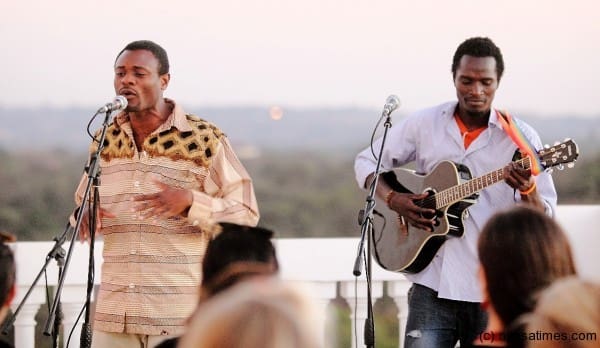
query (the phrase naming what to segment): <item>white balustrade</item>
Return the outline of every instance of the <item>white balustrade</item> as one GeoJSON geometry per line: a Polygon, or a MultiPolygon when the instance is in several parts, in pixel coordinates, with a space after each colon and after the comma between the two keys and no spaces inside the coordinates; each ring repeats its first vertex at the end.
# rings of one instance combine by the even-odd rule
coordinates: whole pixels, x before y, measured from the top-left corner
{"type": "MultiPolygon", "coordinates": [[[[281,268],[281,277],[287,280],[307,283],[312,288],[316,304],[324,311],[328,303],[339,295],[347,302],[351,309],[352,325],[352,347],[363,347],[363,336],[367,302],[366,279],[364,274],[357,279],[352,273],[358,245],[358,238],[309,238],[305,239],[276,239],[276,246],[281,268]],[[358,342],[353,338],[356,331],[358,342]]],[[[594,219],[600,215],[600,205],[579,206],[559,206],[557,218],[570,237],[579,271],[585,277],[600,280],[600,270],[596,266],[598,262],[597,250],[600,250],[600,235],[592,226],[594,219]]],[[[77,242],[74,246],[72,258],[68,267],[61,298],[64,320],[65,333],[62,338],[65,343],[85,300],[88,265],[88,245],[77,242]]],[[[43,265],[47,256],[55,242],[18,242],[13,245],[17,264],[17,295],[11,308],[15,310],[43,265]]],[[[384,284],[387,284],[387,292],[397,306],[399,326],[399,346],[403,341],[404,329],[408,312],[406,293],[411,284],[400,274],[383,270],[373,262],[372,283],[372,300],[374,304],[383,294],[384,284]]],[[[46,292],[43,276],[22,308],[14,323],[15,333],[15,347],[20,348],[35,348],[35,327],[46,323],[36,323],[35,316],[42,305],[46,307],[46,292]]],[[[95,253],[95,283],[98,284],[100,279],[102,242],[97,242],[95,253]]],[[[55,287],[57,283],[57,263],[52,259],[47,270],[48,284],[55,287]]],[[[79,342],[82,319],[74,330],[69,347],[79,347],[79,342]]],[[[67,250],[70,244],[66,243],[62,246],[67,250]]]]}

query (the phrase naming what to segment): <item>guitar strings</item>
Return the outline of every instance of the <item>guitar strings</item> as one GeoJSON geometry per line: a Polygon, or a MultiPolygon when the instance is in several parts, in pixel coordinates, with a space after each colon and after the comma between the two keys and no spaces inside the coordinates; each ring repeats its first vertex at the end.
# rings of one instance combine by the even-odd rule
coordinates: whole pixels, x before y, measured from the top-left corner
{"type": "MultiPolygon", "coordinates": [[[[442,208],[453,203],[438,207],[436,203],[440,201],[437,198],[437,197],[450,195],[450,191],[459,187],[463,187],[469,185],[474,182],[501,170],[502,169],[490,172],[480,177],[471,179],[462,184],[451,187],[433,194],[423,199],[414,201],[417,206],[422,207],[428,207],[435,206],[435,210],[442,208]]],[[[531,166],[531,162],[529,157],[525,157],[516,161],[515,162],[523,165],[526,169],[531,166]]]]}

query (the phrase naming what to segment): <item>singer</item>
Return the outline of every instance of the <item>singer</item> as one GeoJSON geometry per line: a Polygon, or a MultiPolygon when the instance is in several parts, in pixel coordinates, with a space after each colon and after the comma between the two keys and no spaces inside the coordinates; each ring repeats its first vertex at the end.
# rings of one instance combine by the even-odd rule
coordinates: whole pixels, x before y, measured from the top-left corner
{"type": "MultiPolygon", "coordinates": [[[[162,97],[170,82],[169,63],[166,51],[156,43],[149,41],[135,41],[128,44],[117,56],[114,65],[114,88],[116,93],[128,99],[126,108],[116,115],[108,129],[104,148],[101,154],[101,170],[97,230],[104,238],[102,277],[95,310],[92,347],[154,347],[167,338],[183,334],[184,322],[196,307],[201,276],[201,262],[208,241],[213,237],[218,221],[255,226],[260,218],[251,178],[234,153],[227,138],[215,125],[187,113],[173,100],[162,97]]],[[[84,216],[79,237],[85,241],[90,236],[88,218],[84,216]]],[[[81,204],[86,175],[84,175],[76,193],[77,204],[81,204]]],[[[93,153],[98,144],[94,142],[90,148],[93,153]]]]}
{"type": "MultiPolygon", "coordinates": [[[[454,55],[451,69],[457,100],[418,111],[396,123],[391,129],[381,158],[382,167],[388,170],[413,162],[417,173],[428,175],[440,161],[447,160],[469,167],[473,178],[502,168],[504,182],[481,191],[478,201],[468,209],[468,215],[464,220],[464,238],[448,237],[430,263],[420,272],[405,276],[414,283],[408,293],[409,309],[405,338],[405,347],[454,347],[458,340],[461,347],[471,345],[478,334],[486,330],[487,316],[481,307],[483,299],[478,283],[478,267],[477,242],[481,228],[492,214],[521,202],[532,205],[552,216],[555,209],[557,197],[551,176],[545,171],[534,177],[530,171],[512,162],[517,146],[503,126],[501,118],[492,103],[504,69],[503,58],[500,49],[488,38],[477,37],[468,39],[459,45],[454,55]]],[[[424,199],[427,195],[422,192],[404,193],[396,192],[383,180],[378,180],[377,194],[406,224],[422,230],[433,231],[432,221],[425,217],[435,211],[415,204],[416,200],[424,199]]],[[[376,163],[369,148],[357,155],[355,162],[356,179],[361,188],[367,188],[373,179],[376,163]]],[[[513,117],[513,122],[520,128],[527,139],[538,151],[543,146],[535,129],[519,119],[513,117]]],[[[374,145],[375,154],[379,152],[382,142],[380,138],[374,145]]],[[[398,233],[406,230],[405,224],[398,233]]]]}

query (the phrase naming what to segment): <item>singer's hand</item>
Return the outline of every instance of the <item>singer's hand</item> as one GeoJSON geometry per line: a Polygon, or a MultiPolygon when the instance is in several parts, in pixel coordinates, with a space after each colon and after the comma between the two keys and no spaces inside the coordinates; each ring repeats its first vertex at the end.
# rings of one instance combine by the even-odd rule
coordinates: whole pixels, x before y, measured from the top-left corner
{"type": "MultiPolygon", "coordinates": [[[[83,215],[79,231],[79,238],[82,243],[90,239],[89,213],[89,209],[86,209],[83,213],[83,215]]],[[[107,210],[99,207],[96,216],[96,233],[101,229],[101,218],[116,218],[116,215],[112,214],[107,210]]]]}
{"type": "Polygon", "coordinates": [[[140,217],[145,219],[150,218],[168,218],[181,216],[186,212],[193,202],[193,196],[190,190],[180,188],[176,188],[159,181],[154,181],[154,183],[162,190],[156,193],[140,195],[133,198],[133,201],[138,202],[133,209],[134,212],[141,212],[140,217]]]}
{"type": "Polygon", "coordinates": [[[401,216],[403,216],[406,222],[422,230],[433,231],[432,220],[423,216],[432,216],[436,211],[432,209],[423,208],[415,204],[416,200],[424,199],[429,195],[425,193],[421,194],[397,193],[392,196],[392,197],[389,203],[391,209],[397,212],[401,216]]]}

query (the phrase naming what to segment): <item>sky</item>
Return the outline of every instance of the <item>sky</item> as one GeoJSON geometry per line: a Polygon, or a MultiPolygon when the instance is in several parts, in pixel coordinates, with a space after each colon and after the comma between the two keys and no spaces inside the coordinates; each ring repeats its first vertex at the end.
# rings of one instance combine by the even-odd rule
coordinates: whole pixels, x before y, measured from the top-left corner
{"type": "Polygon", "coordinates": [[[0,89],[0,107],[72,106],[96,108],[113,99],[113,65],[116,54],[130,41],[149,38],[167,49],[171,65],[171,83],[165,95],[186,106],[280,106],[284,108],[359,107],[380,108],[391,93],[398,96],[404,110],[414,110],[456,98],[449,66],[455,49],[465,38],[488,35],[503,51],[506,69],[496,96],[496,105],[509,110],[521,110],[547,117],[570,115],[597,117],[600,113],[600,4],[598,0],[541,1],[513,0],[494,1],[314,0],[163,1],[145,0],[114,1],[56,0],[51,1],[5,0],[0,6],[0,72],[3,79],[0,89]]]}

